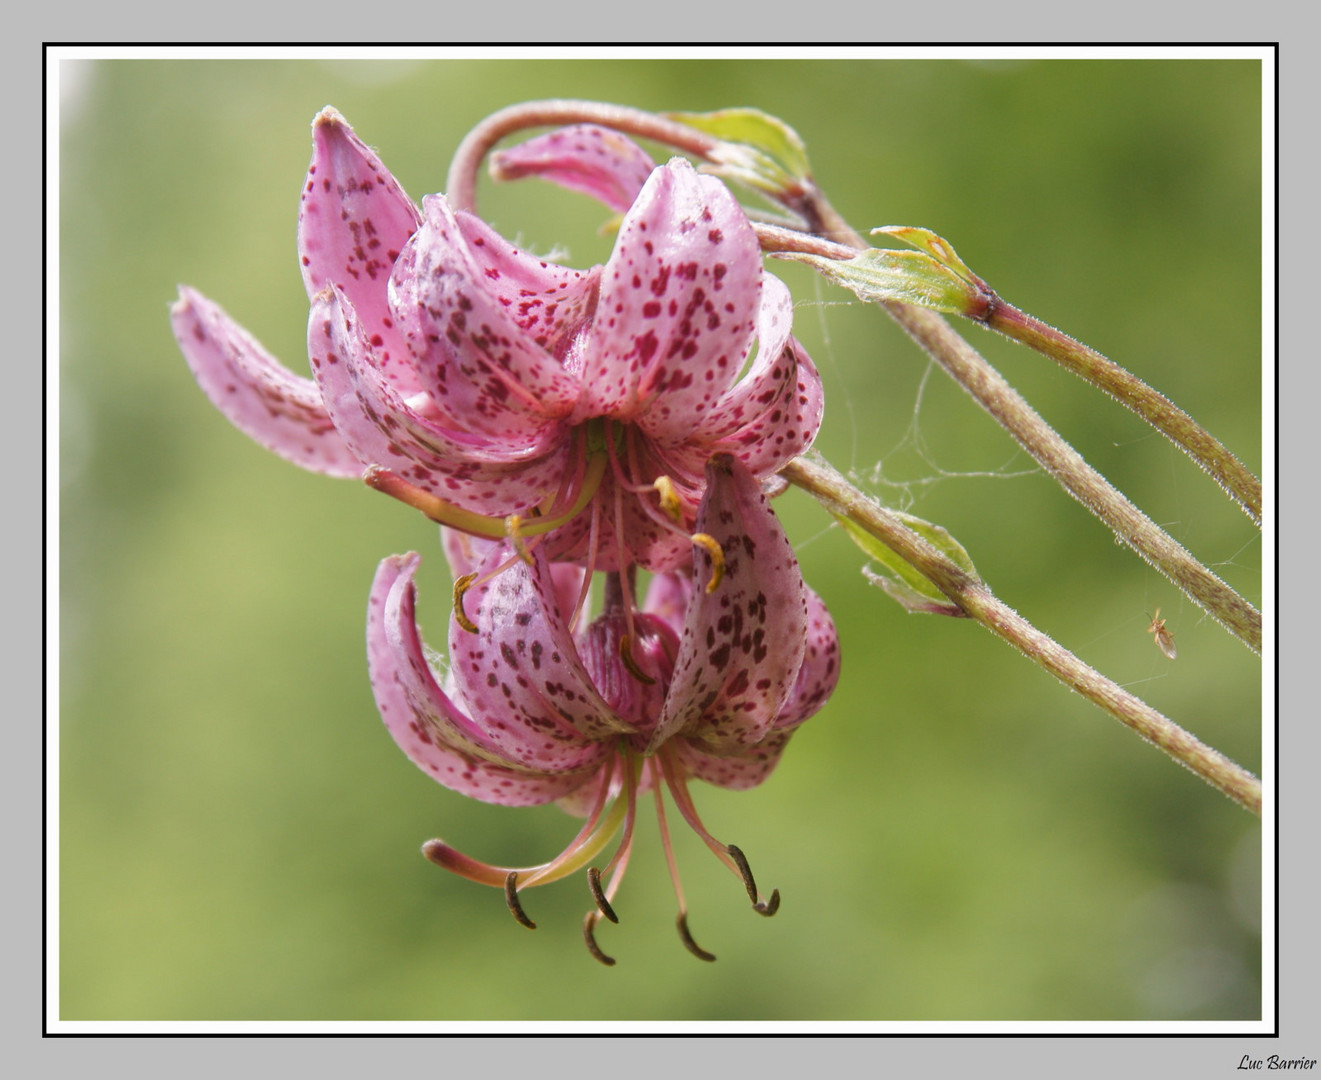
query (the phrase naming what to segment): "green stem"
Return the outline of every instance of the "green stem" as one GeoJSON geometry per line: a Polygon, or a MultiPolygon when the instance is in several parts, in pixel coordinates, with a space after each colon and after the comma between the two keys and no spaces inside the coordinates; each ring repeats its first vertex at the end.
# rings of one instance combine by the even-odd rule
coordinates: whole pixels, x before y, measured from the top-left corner
{"type": "MultiPolygon", "coordinates": [[[[884,300],[876,302],[1039,463],[1059,484],[1112,530],[1115,536],[1181,589],[1186,595],[1256,653],[1261,651],[1261,614],[1152,521],[1078,454],[940,314],[923,308],[884,300]]],[[[790,230],[766,226],[756,226],[764,251],[802,251],[841,259],[868,246],[819,195],[812,215],[830,237],[844,237],[845,244],[795,234],[790,230]]]]}
{"type": "Polygon", "coordinates": [[[1262,524],[1262,482],[1213,436],[1159,392],[1117,364],[1060,331],[1023,312],[997,297],[989,309],[984,325],[1043,354],[1110,395],[1161,432],[1205,470],[1243,508],[1256,525],[1262,524]]]}
{"type": "Polygon", "coordinates": [[[861,492],[824,461],[798,457],[781,471],[782,477],[811,494],[832,513],[847,517],[896,553],[926,577],[961,610],[1056,677],[1240,805],[1260,816],[1262,799],[1261,783],[1254,775],[1198,739],[1062,647],[994,596],[983,584],[906,526],[901,519],[861,492]]]}

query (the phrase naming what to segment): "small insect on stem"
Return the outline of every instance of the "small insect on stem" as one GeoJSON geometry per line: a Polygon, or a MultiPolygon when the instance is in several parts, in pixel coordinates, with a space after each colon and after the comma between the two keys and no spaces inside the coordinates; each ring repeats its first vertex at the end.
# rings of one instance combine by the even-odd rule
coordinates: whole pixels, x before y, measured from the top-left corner
{"type": "Polygon", "coordinates": [[[1160,618],[1160,609],[1157,608],[1146,631],[1152,634],[1156,645],[1168,659],[1173,660],[1177,658],[1177,647],[1172,632],[1166,629],[1165,620],[1160,618]]]}

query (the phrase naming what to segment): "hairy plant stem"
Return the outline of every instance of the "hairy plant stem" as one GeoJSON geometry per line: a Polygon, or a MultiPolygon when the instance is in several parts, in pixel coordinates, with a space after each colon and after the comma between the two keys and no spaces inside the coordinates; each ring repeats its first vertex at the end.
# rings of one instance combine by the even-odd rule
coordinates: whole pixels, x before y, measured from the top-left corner
{"type": "MultiPolygon", "coordinates": [[[[1257,654],[1261,649],[1261,617],[1259,612],[1152,521],[1078,454],[940,314],[926,309],[889,301],[877,301],[938,365],[971,395],[1060,485],[1112,530],[1114,534],[1257,654]]],[[[802,237],[791,230],[768,226],[756,226],[765,251],[802,251],[843,259],[868,245],[854,232],[846,245],[802,237]]],[[[818,209],[816,217],[826,223],[832,235],[849,235],[848,226],[829,216],[834,212],[818,209]]]]}
{"type": "Polygon", "coordinates": [[[1063,367],[1101,389],[1148,422],[1204,469],[1241,507],[1258,527],[1262,523],[1262,482],[1221,443],[1163,395],[1119,365],[1058,330],[1025,313],[996,296],[982,324],[1053,359],[1063,367]]]}
{"type": "Polygon", "coordinates": [[[1254,775],[1198,739],[1059,645],[998,599],[982,582],[962,569],[903,523],[901,519],[861,492],[823,460],[798,457],[779,474],[814,497],[832,513],[846,516],[916,568],[968,616],[974,619],[1066,684],[1246,809],[1261,815],[1261,783],[1254,775]]]}

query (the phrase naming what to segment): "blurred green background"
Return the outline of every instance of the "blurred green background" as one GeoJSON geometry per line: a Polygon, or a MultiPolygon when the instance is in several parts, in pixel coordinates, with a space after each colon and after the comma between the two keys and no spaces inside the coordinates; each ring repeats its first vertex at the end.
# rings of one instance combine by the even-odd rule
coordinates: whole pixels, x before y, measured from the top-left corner
{"type": "MultiPolygon", "coordinates": [[[[517,811],[468,801],[434,785],[399,752],[378,721],[365,674],[363,631],[367,588],[380,557],[411,549],[424,553],[420,614],[432,640],[443,644],[449,584],[431,525],[366,488],[301,472],[237,434],[197,390],[171,337],[166,310],[182,281],[214,298],[297,371],[305,372],[306,301],[294,256],[295,219],[315,112],[334,103],[416,198],[442,188],[451,151],[484,114],[527,98],[576,96],[668,111],[751,105],[784,118],[805,138],[819,184],[857,228],[900,223],[934,228],[1009,300],[1101,350],[1161,389],[1261,470],[1261,87],[1256,61],[601,61],[113,61],[67,63],[61,107],[61,374],[60,1018],[67,1020],[437,1020],[1240,1019],[1260,1016],[1260,837],[1258,821],[970,622],[906,614],[861,577],[862,555],[798,492],[778,502],[810,583],[827,599],[842,633],[845,674],[834,700],[796,736],[775,776],[751,793],[694,788],[708,827],[746,852],[761,884],[784,895],[774,920],[752,914],[740,885],[681,827],[675,830],[693,934],[720,961],[698,963],[673,933],[674,901],[649,813],[602,947],[620,961],[607,971],[588,957],[578,931],[591,899],[580,878],[524,894],[536,933],[514,923],[499,893],[450,876],[417,854],[432,835],[492,862],[531,864],[557,853],[578,825],[554,807],[517,811]]],[[[796,328],[827,381],[827,419],[817,447],[886,502],[946,525],[967,547],[993,590],[1042,629],[1244,766],[1261,770],[1260,665],[1057,488],[883,316],[797,266],[775,265],[799,301],[796,328]],[[1157,606],[1178,640],[1179,659],[1167,662],[1144,631],[1157,606]]],[[[1092,463],[1251,601],[1261,603],[1260,542],[1253,527],[1183,455],[1103,396],[1030,352],[964,323],[964,332],[1092,463]]],[[[583,267],[606,258],[599,206],[541,184],[484,185],[482,211],[503,233],[583,267]]]]}

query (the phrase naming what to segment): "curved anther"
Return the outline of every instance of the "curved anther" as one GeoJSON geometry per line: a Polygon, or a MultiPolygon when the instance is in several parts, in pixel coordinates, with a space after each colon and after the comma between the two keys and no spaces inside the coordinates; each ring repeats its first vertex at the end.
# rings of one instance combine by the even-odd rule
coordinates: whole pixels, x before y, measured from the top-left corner
{"type": "Polygon", "coordinates": [[[594,930],[599,918],[599,912],[589,912],[585,917],[583,925],[583,932],[585,944],[593,957],[605,966],[614,966],[616,962],[614,958],[606,954],[601,950],[594,937],[594,930]]]}
{"type": "Polygon", "coordinates": [[[536,929],[536,924],[525,913],[518,898],[517,891],[518,873],[512,870],[506,877],[504,889],[506,902],[511,912],[519,923],[530,929],[536,929]]]}
{"type": "Polygon", "coordinates": [[[507,536],[519,557],[528,565],[533,565],[533,558],[527,546],[523,531],[523,519],[521,515],[513,514],[506,517],[505,522],[507,536]]]}
{"type": "Polygon", "coordinates": [[[718,586],[725,573],[725,562],[723,550],[714,537],[704,533],[694,533],[689,537],[692,543],[703,548],[709,555],[713,564],[711,577],[705,588],[707,594],[713,593],[718,586]]]}
{"type": "Polygon", "coordinates": [[[469,619],[464,609],[463,602],[464,595],[478,577],[477,573],[470,573],[456,577],[453,588],[453,611],[455,619],[464,630],[474,633],[480,632],[478,626],[469,619]]]}
{"type": "Polygon", "coordinates": [[[612,922],[617,924],[619,920],[604,892],[600,883],[600,871],[595,867],[590,867],[587,872],[588,883],[595,902],[601,914],[612,922]]]}
{"type": "Polygon", "coordinates": [[[734,845],[726,845],[726,850],[736,864],[750,899],[754,905],[758,902],[759,898],[754,878],[748,862],[741,849],[734,845]]]}
{"type": "Polygon", "coordinates": [[[619,649],[619,657],[631,675],[640,682],[646,685],[651,685],[655,683],[655,679],[642,671],[632,654],[630,635],[623,635],[620,640],[619,649]]]}
{"type": "Polygon", "coordinates": [[[683,518],[682,505],[672,480],[668,476],[660,475],[653,483],[653,488],[658,493],[660,506],[667,516],[677,524],[682,524],[683,518]]]}
{"type": "Polygon", "coordinates": [[[687,925],[687,913],[682,911],[677,915],[676,925],[682,941],[687,949],[695,956],[702,960],[710,962],[716,960],[716,956],[706,951],[699,946],[692,937],[687,925]]]}
{"type": "Polygon", "coordinates": [[[780,904],[779,889],[774,889],[768,901],[761,901],[749,863],[742,851],[735,845],[726,845],[726,850],[737,866],[754,909],[760,914],[768,917],[775,914],[780,904]]]}

